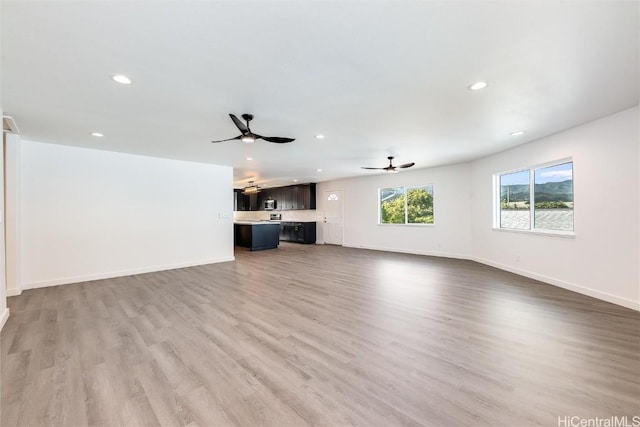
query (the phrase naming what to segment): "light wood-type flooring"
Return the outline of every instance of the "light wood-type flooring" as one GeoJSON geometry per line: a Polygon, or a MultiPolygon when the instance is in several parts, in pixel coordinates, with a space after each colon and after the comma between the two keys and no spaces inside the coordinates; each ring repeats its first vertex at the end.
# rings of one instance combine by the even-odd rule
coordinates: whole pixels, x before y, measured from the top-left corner
{"type": "Polygon", "coordinates": [[[329,246],[285,243],[276,250],[253,252],[236,249],[237,261],[28,291],[9,299],[11,315],[1,334],[1,425],[51,425],[302,426],[309,425],[418,426],[493,426],[558,425],[558,417],[603,417],[640,415],[640,313],[472,262],[329,246]]]}

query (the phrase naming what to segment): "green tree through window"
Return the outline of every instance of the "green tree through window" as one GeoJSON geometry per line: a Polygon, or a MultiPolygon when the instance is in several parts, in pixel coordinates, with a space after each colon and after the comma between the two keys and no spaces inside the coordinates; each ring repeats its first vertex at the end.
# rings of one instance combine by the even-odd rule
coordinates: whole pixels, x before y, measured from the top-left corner
{"type": "Polygon", "coordinates": [[[382,223],[389,224],[405,224],[405,199],[404,194],[400,195],[400,196],[390,200],[383,201],[381,204],[381,215],[382,223]]]}
{"type": "Polygon", "coordinates": [[[433,217],[433,196],[428,192],[427,188],[409,188],[407,191],[407,223],[416,223],[431,224],[434,222],[433,217]]]}
{"type": "Polygon", "coordinates": [[[423,186],[425,187],[402,188],[386,188],[380,189],[380,222],[383,224],[434,224],[433,205],[433,190],[432,186],[423,186]]]}

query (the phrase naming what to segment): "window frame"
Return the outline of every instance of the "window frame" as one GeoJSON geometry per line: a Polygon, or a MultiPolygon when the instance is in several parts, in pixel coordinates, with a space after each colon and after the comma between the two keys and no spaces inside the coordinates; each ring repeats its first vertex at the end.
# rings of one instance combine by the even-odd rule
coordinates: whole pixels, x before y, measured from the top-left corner
{"type": "Polygon", "coordinates": [[[493,230],[503,232],[531,234],[559,237],[571,238],[575,238],[575,179],[574,181],[575,172],[574,161],[572,157],[569,157],[561,159],[538,164],[532,166],[519,168],[493,174],[493,230]],[[561,165],[567,163],[571,163],[573,204],[572,208],[573,214],[573,230],[555,230],[535,227],[535,173],[538,170],[561,165]],[[500,183],[502,176],[523,171],[527,171],[529,175],[529,229],[506,228],[501,226],[501,188],[500,183]]]}
{"type": "Polygon", "coordinates": [[[385,226],[405,226],[432,227],[436,225],[436,209],[434,184],[429,183],[427,184],[403,186],[395,186],[381,187],[377,189],[378,209],[378,225],[385,226]],[[429,186],[431,189],[431,194],[433,201],[433,223],[408,223],[408,203],[407,190],[424,188],[429,186]],[[404,223],[382,223],[381,194],[381,190],[386,189],[393,189],[401,188],[404,199],[404,223]]]}

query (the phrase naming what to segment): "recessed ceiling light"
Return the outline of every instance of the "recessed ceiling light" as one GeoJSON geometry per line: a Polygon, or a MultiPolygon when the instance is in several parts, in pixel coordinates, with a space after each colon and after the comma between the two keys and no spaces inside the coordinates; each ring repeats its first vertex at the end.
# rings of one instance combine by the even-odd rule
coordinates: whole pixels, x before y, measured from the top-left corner
{"type": "Polygon", "coordinates": [[[132,83],[131,79],[124,75],[115,75],[111,77],[113,78],[112,79],[118,83],[126,85],[128,85],[132,83]]]}
{"type": "Polygon", "coordinates": [[[89,135],[96,137],[103,137],[104,135],[102,133],[98,132],[93,132],[89,135]]]}
{"type": "Polygon", "coordinates": [[[319,168],[315,170],[318,172],[322,172],[324,170],[320,168],[319,168]]]}
{"type": "Polygon", "coordinates": [[[474,91],[482,89],[487,87],[488,85],[488,83],[483,81],[479,81],[475,83],[474,83],[469,86],[468,85],[468,89],[474,91]]]}
{"type": "Polygon", "coordinates": [[[298,182],[298,179],[293,179],[293,182],[298,182]]]}
{"type": "Polygon", "coordinates": [[[316,137],[314,138],[319,139],[323,139],[326,137],[322,134],[318,134],[314,136],[316,137]]]}
{"type": "Polygon", "coordinates": [[[250,161],[254,159],[251,157],[246,157],[246,160],[250,161]]]}
{"type": "Polygon", "coordinates": [[[519,136],[524,134],[526,132],[524,131],[518,130],[520,131],[515,131],[510,134],[512,136],[519,136]]]}

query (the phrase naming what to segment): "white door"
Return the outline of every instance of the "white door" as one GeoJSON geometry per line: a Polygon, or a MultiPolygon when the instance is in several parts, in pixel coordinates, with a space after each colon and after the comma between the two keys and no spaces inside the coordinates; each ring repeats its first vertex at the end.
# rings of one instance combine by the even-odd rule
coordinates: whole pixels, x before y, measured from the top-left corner
{"type": "Polygon", "coordinates": [[[325,244],[343,245],[343,195],[342,190],[326,190],[324,193],[324,227],[323,225],[324,240],[325,244]]]}

